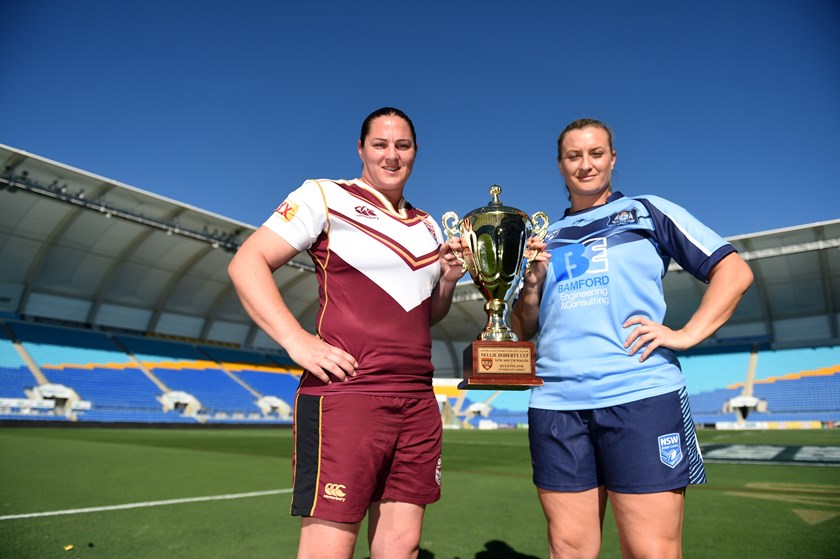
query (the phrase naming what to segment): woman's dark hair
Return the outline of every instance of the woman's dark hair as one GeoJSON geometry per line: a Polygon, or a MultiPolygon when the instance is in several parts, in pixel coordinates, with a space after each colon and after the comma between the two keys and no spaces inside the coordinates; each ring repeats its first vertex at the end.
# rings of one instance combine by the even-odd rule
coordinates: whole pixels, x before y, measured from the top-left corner
{"type": "Polygon", "coordinates": [[[413,123],[409,117],[402,111],[396,108],[390,107],[383,107],[369,114],[363,122],[361,129],[360,141],[363,145],[369,132],[372,121],[383,116],[396,116],[401,118],[406,121],[410,129],[415,147],[417,144],[416,135],[413,123]]]}
{"type": "Polygon", "coordinates": [[[589,118],[580,118],[568,124],[564,130],[560,134],[557,141],[557,152],[558,162],[562,157],[562,143],[567,133],[573,130],[577,130],[592,126],[603,129],[607,133],[610,151],[614,153],[613,136],[612,132],[608,126],[600,120],[589,118]]]}

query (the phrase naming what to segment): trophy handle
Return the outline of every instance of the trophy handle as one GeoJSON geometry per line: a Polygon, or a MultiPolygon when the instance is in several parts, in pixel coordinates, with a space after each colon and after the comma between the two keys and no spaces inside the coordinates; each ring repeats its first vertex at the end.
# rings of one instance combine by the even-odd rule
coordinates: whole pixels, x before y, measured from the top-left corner
{"type": "Polygon", "coordinates": [[[448,211],[442,217],[442,225],[447,237],[447,241],[450,241],[459,236],[459,229],[458,227],[459,219],[456,213],[452,211],[448,211]]]}
{"type": "Polygon", "coordinates": [[[544,239],[549,223],[549,219],[546,213],[539,211],[532,216],[531,220],[533,225],[533,229],[532,233],[537,236],[540,240],[544,239]],[[537,222],[541,222],[538,224],[537,222]]]}
{"type": "MultiPolygon", "coordinates": [[[[446,233],[446,238],[447,242],[460,237],[459,221],[460,221],[456,213],[452,211],[448,211],[442,217],[442,224],[443,228],[446,233]]],[[[457,250],[454,254],[457,260],[467,269],[467,264],[461,252],[457,250]]]]}
{"type": "MultiPolygon", "coordinates": [[[[532,235],[538,237],[538,239],[542,241],[546,234],[549,223],[549,220],[547,214],[541,211],[537,211],[531,218],[532,228],[532,235]]],[[[531,262],[531,258],[529,257],[525,259],[525,271],[529,270],[531,262]]]]}

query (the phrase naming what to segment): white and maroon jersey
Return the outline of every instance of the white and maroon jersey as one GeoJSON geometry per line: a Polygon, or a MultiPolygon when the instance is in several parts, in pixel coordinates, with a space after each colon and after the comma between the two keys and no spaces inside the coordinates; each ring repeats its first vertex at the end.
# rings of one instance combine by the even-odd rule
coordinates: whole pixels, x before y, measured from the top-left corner
{"type": "Polygon", "coordinates": [[[413,207],[403,199],[396,208],[376,190],[360,180],[322,180],[307,181],[289,195],[264,224],[300,251],[306,250],[314,261],[319,287],[319,310],[315,327],[321,339],[354,355],[358,363],[357,376],[347,381],[326,385],[309,373],[303,376],[299,391],[306,394],[322,394],[345,390],[360,393],[413,395],[433,398],[430,324],[431,296],[440,276],[438,256],[442,235],[435,221],[426,213],[413,207]]]}

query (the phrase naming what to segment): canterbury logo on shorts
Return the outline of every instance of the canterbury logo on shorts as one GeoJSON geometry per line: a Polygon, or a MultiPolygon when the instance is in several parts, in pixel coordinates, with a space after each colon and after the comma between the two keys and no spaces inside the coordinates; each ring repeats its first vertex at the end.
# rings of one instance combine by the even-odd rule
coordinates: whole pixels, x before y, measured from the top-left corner
{"type": "Polygon", "coordinates": [[[342,484],[331,483],[327,483],[324,488],[324,498],[340,501],[345,501],[346,491],[346,486],[342,484]]]}

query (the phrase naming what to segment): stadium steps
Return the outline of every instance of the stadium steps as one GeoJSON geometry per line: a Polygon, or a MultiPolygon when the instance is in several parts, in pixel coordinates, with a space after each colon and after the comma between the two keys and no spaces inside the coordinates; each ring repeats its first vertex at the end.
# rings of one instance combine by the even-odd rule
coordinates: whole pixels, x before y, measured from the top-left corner
{"type": "Polygon", "coordinates": [[[38,384],[45,384],[46,380],[38,366],[26,350],[20,343],[10,339],[0,339],[0,365],[5,366],[14,366],[21,365],[25,366],[36,380],[38,384]]]}

